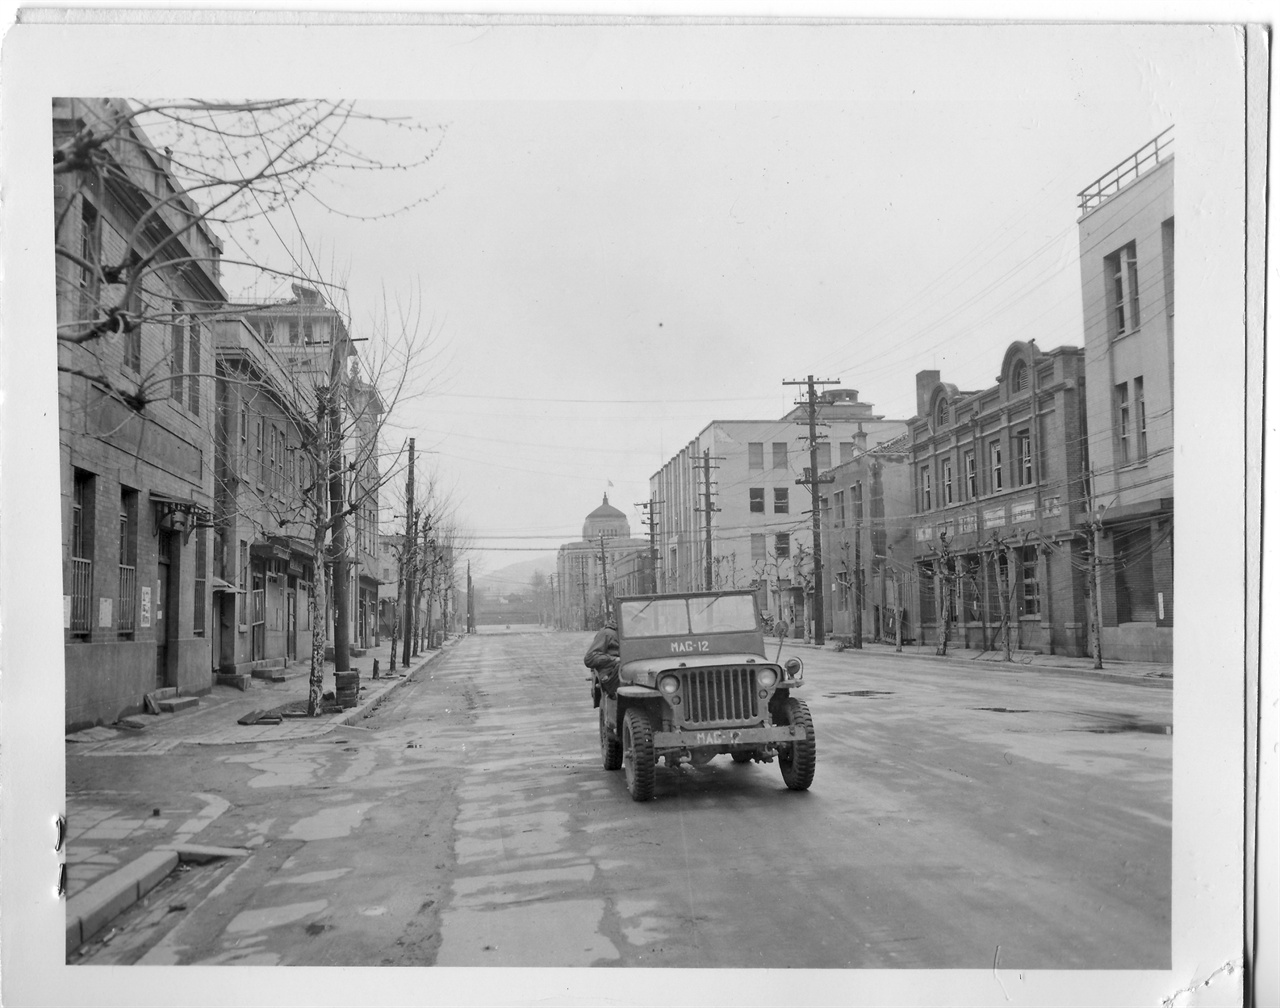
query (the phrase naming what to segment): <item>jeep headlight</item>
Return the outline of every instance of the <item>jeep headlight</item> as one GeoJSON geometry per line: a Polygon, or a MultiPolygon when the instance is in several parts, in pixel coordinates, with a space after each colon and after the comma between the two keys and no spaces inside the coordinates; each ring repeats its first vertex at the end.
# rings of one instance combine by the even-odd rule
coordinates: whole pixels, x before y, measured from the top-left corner
{"type": "Polygon", "coordinates": [[[668,674],[659,678],[657,685],[659,691],[667,695],[673,694],[677,692],[680,684],[677,676],[668,674]]]}
{"type": "Polygon", "coordinates": [[[790,657],[784,664],[784,668],[789,678],[798,679],[802,677],[803,673],[803,668],[801,660],[796,657],[790,657]]]}
{"type": "Polygon", "coordinates": [[[757,683],[761,688],[768,689],[774,686],[777,681],[777,675],[773,668],[767,667],[763,667],[757,670],[757,683]]]}

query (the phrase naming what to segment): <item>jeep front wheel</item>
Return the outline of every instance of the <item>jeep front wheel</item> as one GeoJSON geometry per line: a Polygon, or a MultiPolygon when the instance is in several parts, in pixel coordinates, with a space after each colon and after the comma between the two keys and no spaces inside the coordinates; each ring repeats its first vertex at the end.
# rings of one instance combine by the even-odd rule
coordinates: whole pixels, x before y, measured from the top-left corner
{"type": "Polygon", "coordinates": [[[816,743],[811,715],[804,701],[790,697],[782,707],[778,723],[803,728],[806,738],[802,740],[779,744],[778,749],[779,765],[786,787],[793,790],[807,790],[811,785],[816,767],[816,743]]]}
{"type": "Polygon", "coordinates": [[[622,751],[622,746],[618,738],[610,733],[610,726],[606,717],[606,705],[602,702],[599,712],[599,729],[603,768],[608,771],[617,771],[622,765],[623,760],[622,751]]]}
{"type": "Polygon", "coordinates": [[[651,799],[655,790],[656,760],[654,751],[652,726],[647,712],[643,708],[633,707],[626,710],[622,727],[622,756],[628,792],[634,801],[645,801],[651,799]]]}

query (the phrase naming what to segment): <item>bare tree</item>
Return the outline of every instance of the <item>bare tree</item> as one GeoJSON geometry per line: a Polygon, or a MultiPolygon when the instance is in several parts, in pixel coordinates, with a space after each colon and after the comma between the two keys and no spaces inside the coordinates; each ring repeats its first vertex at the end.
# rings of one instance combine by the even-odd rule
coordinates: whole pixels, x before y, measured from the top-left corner
{"type": "MultiPolygon", "coordinates": [[[[430,163],[440,142],[441,128],[365,113],[348,101],[282,99],[262,101],[218,102],[191,100],[143,102],[109,98],[54,100],[55,245],[58,295],[64,306],[58,322],[59,370],[89,378],[134,412],[170,396],[170,386],[200,372],[200,367],[187,369],[179,352],[143,366],[137,351],[144,328],[160,331],[221,315],[225,310],[221,279],[224,268],[314,283],[315,268],[270,269],[251,252],[278,212],[292,215],[296,201],[321,201],[317,181],[339,173],[407,170],[430,163]],[[406,161],[382,160],[355,145],[352,130],[365,124],[411,135],[413,155],[406,161]],[[206,282],[194,298],[174,303],[178,280],[201,276],[206,282]],[[121,357],[133,367],[117,366],[121,357]]],[[[330,212],[362,218],[391,216],[410,207],[379,207],[366,214],[324,203],[330,212]]]]}

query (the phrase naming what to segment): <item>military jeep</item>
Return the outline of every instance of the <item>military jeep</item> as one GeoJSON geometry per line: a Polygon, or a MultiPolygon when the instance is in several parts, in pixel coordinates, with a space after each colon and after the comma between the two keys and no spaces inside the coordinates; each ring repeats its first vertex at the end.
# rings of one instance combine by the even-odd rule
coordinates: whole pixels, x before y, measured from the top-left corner
{"type": "Polygon", "coordinates": [[[604,769],[624,769],[628,792],[636,802],[653,797],[657,762],[703,764],[724,753],[737,763],[777,761],[788,789],[808,790],[816,768],[816,742],[809,709],[791,693],[803,685],[803,663],[793,656],[781,664],[768,660],[760,616],[752,590],[619,597],[615,602],[619,640],[619,683],[614,697],[602,688],[597,675],[592,677],[593,700],[599,709],[599,731],[604,769]]]}

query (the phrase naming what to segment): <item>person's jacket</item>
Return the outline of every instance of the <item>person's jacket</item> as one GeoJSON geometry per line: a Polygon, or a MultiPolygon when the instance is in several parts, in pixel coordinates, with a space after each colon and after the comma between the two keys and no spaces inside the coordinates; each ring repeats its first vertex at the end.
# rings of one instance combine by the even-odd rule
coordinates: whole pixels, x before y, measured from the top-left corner
{"type": "Polygon", "coordinates": [[[619,653],[619,639],[616,629],[606,625],[598,631],[584,657],[584,665],[591,669],[603,672],[608,672],[617,666],[619,653]]]}

